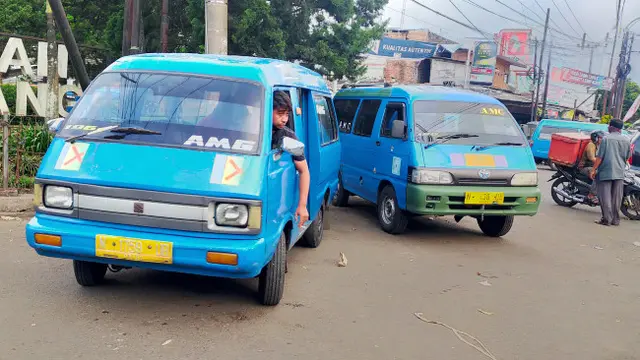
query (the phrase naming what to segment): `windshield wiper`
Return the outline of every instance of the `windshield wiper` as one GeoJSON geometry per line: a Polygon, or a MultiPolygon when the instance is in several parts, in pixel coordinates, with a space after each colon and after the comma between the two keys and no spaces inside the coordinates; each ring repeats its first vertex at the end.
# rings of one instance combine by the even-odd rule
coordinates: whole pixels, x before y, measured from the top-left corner
{"type": "Polygon", "coordinates": [[[499,142],[495,143],[486,145],[474,145],[471,150],[475,149],[476,151],[480,151],[486,149],[490,147],[499,146],[523,146],[526,144],[514,142],[499,142]]]}
{"type": "Polygon", "coordinates": [[[453,134],[444,136],[440,136],[436,138],[436,140],[440,140],[425,145],[425,149],[429,148],[429,147],[447,142],[447,141],[455,139],[470,138],[478,137],[478,135],[471,134],[465,133],[455,133],[457,134],[453,134]]]}
{"type": "Polygon", "coordinates": [[[66,142],[74,142],[87,136],[96,134],[108,131],[119,134],[121,135],[115,135],[104,137],[110,139],[121,139],[125,136],[130,134],[147,135],[161,135],[161,132],[135,127],[122,127],[115,125],[97,129],[87,133],[71,137],[66,140],[66,142]]]}

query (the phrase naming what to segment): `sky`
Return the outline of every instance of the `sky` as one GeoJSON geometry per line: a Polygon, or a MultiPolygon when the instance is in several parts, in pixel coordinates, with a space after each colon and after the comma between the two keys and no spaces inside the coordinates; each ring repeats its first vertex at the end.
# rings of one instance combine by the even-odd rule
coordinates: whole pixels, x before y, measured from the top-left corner
{"type": "MultiPolygon", "coordinates": [[[[588,71],[590,50],[577,47],[581,40],[562,36],[559,32],[581,39],[583,31],[587,33],[587,40],[599,45],[594,50],[592,73],[607,75],[608,73],[616,21],[616,0],[389,0],[383,16],[389,20],[389,28],[401,28],[402,7],[406,3],[406,9],[403,29],[426,29],[461,43],[468,44],[483,36],[478,32],[464,27],[422,7],[415,2],[421,3],[452,18],[468,24],[470,22],[482,32],[495,33],[502,29],[514,29],[533,28],[534,36],[541,40],[543,27],[531,21],[530,19],[543,23],[545,9],[550,8],[551,25],[559,31],[551,31],[551,40],[557,48],[552,49],[552,66],[564,66],[588,71]],[[514,21],[506,20],[476,7],[468,1],[473,2],[514,21]],[[502,5],[507,5],[529,17],[529,20],[502,5]],[[604,47],[606,32],[610,33],[608,47],[604,47]],[[576,21],[568,7],[569,6],[579,21],[576,21]],[[456,5],[464,15],[457,10],[456,5]]],[[[625,27],[630,21],[640,15],[640,0],[626,0],[620,27],[625,27]]],[[[640,53],[632,54],[630,78],[640,83],[640,53]]],[[[633,47],[640,52],[640,20],[630,29],[638,34],[633,47]]],[[[617,62],[622,36],[620,33],[614,55],[613,75],[617,62]]]]}

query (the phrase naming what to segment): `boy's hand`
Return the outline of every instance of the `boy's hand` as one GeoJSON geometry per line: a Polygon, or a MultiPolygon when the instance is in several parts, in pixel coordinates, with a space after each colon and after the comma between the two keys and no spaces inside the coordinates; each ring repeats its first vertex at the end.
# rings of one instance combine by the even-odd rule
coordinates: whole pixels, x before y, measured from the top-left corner
{"type": "Polygon", "coordinates": [[[309,220],[309,214],[307,209],[306,206],[298,206],[298,207],[295,213],[295,220],[298,221],[298,225],[301,229],[303,227],[305,223],[309,220]]]}

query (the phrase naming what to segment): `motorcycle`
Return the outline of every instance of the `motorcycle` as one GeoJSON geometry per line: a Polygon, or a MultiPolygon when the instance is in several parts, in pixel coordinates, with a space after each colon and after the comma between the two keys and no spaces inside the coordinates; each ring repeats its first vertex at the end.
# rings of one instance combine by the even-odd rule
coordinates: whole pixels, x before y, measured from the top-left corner
{"type": "MultiPolygon", "coordinates": [[[[576,167],[568,167],[556,164],[557,171],[548,182],[554,181],[551,187],[551,195],[554,201],[559,205],[565,207],[572,207],[578,204],[594,207],[599,206],[597,199],[588,197],[591,183],[591,179],[580,173],[576,167]]],[[[620,211],[627,217],[632,220],[640,220],[640,174],[630,169],[626,169],[624,181],[624,195],[620,211]]]]}

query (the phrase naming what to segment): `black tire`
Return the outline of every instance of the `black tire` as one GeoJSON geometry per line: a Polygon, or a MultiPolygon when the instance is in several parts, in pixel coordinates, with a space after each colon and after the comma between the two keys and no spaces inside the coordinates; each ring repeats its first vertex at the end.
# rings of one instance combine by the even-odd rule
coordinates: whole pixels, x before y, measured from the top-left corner
{"type": "MultiPolygon", "coordinates": [[[[577,204],[577,202],[573,200],[564,199],[564,201],[554,190],[554,188],[558,187],[559,185],[565,183],[570,185],[570,181],[563,177],[561,177],[556,180],[553,183],[551,187],[551,194],[553,201],[560,206],[571,208],[577,204]]],[[[563,190],[564,189],[568,188],[563,186],[563,190]]]]}
{"type": "Polygon", "coordinates": [[[385,232],[392,234],[400,234],[405,231],[408,223],[408,218],[399,207],[395,191],[391,185],[386,185],[378,195],[377,206],[378,219],[381,227],[385,232]]]}
{"type": "Polygon", "coordinates": [[[634,203],[635,201],[634,208],[635,209],[631,209],[627,201],[627,194],[623,199],[621,207],[621,211],[625,216],[631,220],[640,220],[640,192],[633,191],[628,195],[634,203]]]}
{"type": "Polygon", "coordinates": [[[263,269],[259,277],[259,285],[258,294],[260,303],[264,305],[271,306],[277,305],[282,298],[284,290],[286,267],[286,258],[287,254],[286,239],[283,232],[280,237],[276,250],[272,259],[263,269]]]}
{"type": "Polygon", "coordinates": [[[338,187],[338,189],[333,199],[332,200],[332,204],[337,207],[344,207],[348,206],[348,201],[350,196],[350,192],[344,189],[342,181],[342,176],[339,176],[338,187]]]}
{"type": "Polygon", "coordinates": [[[105,264],[74,260],[73,263],[74,272],[77,282],[82,286],[95,286],[100,284],[104,282],[104,278],[107,270],[107,265],[105,264]]]}
{"type": "Polygon", "coordinates": [[[305,232],[302,238],[302,245],[311,248],[317,248],[320,244],[323,238],[324,228],[324,224],[325,206],[323,205],[320,209],[318,215],[314,220],[310,226],[305,232]]]}
{"type": "Polygon", "coordinates": [[[478,219],[477,221],[480,228],[485,235],[492,237],[500,237],[506,235],[511,229],[513,225],[514,220],[514,216],[484,216],[483,220],[478,219]]]}

